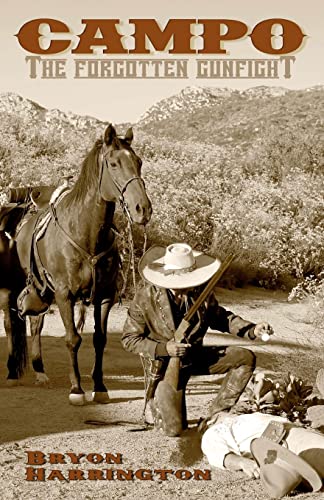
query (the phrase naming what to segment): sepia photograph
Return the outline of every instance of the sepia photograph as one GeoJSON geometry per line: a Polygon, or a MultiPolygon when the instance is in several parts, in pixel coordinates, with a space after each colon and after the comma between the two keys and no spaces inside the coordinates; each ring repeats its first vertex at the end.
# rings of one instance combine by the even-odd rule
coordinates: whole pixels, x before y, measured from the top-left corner
{"type": "Polygon", "coordinates": [[[191,0],[138,2],[36,0],[32,2],[1,0],[0,46],[0,500],[175,500],[262,500],[288,498],[321,500],[324,490],[324,42],[322,1],[279,2],[191,0]]]}

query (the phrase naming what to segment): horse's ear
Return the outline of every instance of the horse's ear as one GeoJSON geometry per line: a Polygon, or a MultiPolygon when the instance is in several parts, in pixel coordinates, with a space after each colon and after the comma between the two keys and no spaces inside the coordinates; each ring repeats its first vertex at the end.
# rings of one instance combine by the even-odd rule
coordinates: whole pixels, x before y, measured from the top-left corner
{"type": "Polygon", "coordinates": [[[130,146],[133,140],[133,132],[132,128],[129,128],[126,133],[124,139],[130,146]]]}
{"type": "Polygon", "coordinates": [[[104,141],[107,146],[111,145],[116,136],[116,131],[113,125],[111,124],[109,124],[105,132],[104,137],[104,141]]]}

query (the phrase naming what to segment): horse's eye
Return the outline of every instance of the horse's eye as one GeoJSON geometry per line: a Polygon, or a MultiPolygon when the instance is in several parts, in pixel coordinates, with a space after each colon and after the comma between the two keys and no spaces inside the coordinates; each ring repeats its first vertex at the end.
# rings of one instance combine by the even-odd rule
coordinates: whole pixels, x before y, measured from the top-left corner
{"type": "Polygon", "coordinates": [[[115,161],[111,161],[110,164],[110,165],[112,168],[116,168],[118,165],[115,161]]]}

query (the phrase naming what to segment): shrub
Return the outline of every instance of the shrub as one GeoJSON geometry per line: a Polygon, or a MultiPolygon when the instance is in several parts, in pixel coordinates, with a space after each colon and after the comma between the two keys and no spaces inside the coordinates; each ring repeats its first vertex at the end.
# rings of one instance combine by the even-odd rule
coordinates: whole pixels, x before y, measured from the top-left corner
{"type": "Polygon", "coordinates": [[[311,275],[300,282],[292,289],[288,297],[289,302],[294,300],[306,302],[308,305],[310,321],[320,328],[323,324],[324,318],[324,272],[322,272],[316,277],[311,275]]]}
{"type": "MultiPolygon", "coordinates": [[[[136,134],[135,150],[143,159],[143,174],[153,206],[153,217],[148,227],[149,244],[167,244],[173,241],[185,241],[200,250],[222,257],[232,251],[240,256],[233,268],[240,281],[267,286],[291,287],[311,275],[316,278],[323,268],[324,260],[324,199],[324,143],[317,117],[313,128],[304,126],[304,118],[291,117],[291,107],[286,115],[274,126],[278,110],[270,117],[270,103],[266,103],[269,116],[266,121],[258,105],[251,103],[253,113],[260,126],[253,128],[254,121],[246,116],[247,109],[237,95],[233,104],[236,115],[228,117],[226,112],[220,120],[210,112],[206,121],[207,109],[196,112],[195,125],[187,134],[185,127],[189,119],[184,112],[176,130],[165,123],[153,125],[150,133],[149,127],[136,134]],[[203,137],[206,142],[198,142],[198,136],[203,137]]],[[[30,123],[17,117],[2,114],[1,119],[0,150],[0,188],[16,185],[43,183],[57,184],[63,175],[78,173],[86,151],[95,141],[91,130],[88,135],[71,130],[57,130],[30,123]]],[[[118,213],[120,227],[124,235],[120,240],[120,247],[127,253],[126,220],[118,213]]],[[[140,229],[134,228],[134,237],[137,249],[143,248],[143,235],[140,229]]],[[[296,111],[303,105],[298,101],[296,111]]],[[[307,101],[308,110],[312,103],[307,101]]],[[[138,249],[136,259],[141,255],[138,249]]]]}

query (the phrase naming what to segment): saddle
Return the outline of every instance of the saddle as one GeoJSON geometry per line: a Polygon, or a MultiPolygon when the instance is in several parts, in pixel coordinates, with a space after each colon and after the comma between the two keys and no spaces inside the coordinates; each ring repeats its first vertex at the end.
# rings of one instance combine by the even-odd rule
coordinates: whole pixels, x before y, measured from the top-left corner
{"type": "MultiPolygon", "coordinates": [[[[14,188],[9,188],[5,194],[8,202],[5,206],[0,208],[0,230],[9,234],[10,236],[14,236],[27,213],[29,218],[37,213],[41,214],[49,204],[52,194],[56,187],[50,186],[38,185],[40,186],[29,186],[14,188]]],[[[45,291],[44,286],[40,286],[40,281],[37,281],[38,286],[35,286],[36,280],[33,270],[35,267],[34,262],[33,251],[31,251],[30,261],[31,263],[26,286],[18,297],[18,309],[22,317],[28,314],[41,314],[46,312],[49,306],[48,301],[43,299],[49,294],[45,291]]],[[[35,226],[40,218],[35,217],[35,226]]]]}
{"type": "Polygon", "coordinates": [[[0,230],[6,232],[12,236],[15,232],[19,223],[28,212],[35,213],[48,207],[52,195],[55,189],[55,186],[50,186],[41,185],[32,187],[30,186],[14,188],[9,188],[6,192],[7,204],[0,208],[0,230]]]}
{"type": "Polygon", "coordinates": [[[51,197],[53,193],[56,188],[55,186],[39,185],[37,186],[30,186],[15,188],[9,188],[6,194],[8,199],[8,204],[15,203],[27,203],[29,200],[39,209],[45,208],[49,204],[51,197]]]}
{"type": "Polygon", "coordinates": [[[38,235],[46,229],[51,215],[45,211],[35,216],[31,223],[33,225],[29,247],[30,251],[29,258],[29,268],[26,282],[26,286],[19,295],[17,301],[18,312],[21,317],[29,316],[37,316],[41,314],[45,314],[48,310],[53,298],[53,291],[49,288],[47,278],[38,253],[37,242],[38,235]]]}
{"type": "MultiPolygon", "coordinates": [[[[40,257],[37,243],[44,235],[47,229],[49,223],[53,216],[54,207],[65,195],[69,190],[68,186],[60,186],[54,190],[51,188],[46,191],[47,196],[51,192],[47,205],[41,210],[39,210],[37,215],[28,223],[32,224],[30,241],[28,246],[30,250],[29,261],[29,268],[27,278],[26,286],[19,295],[17,300],[18,312],[21,317],[30,316],[38,316],[47,312],[53,299],[54,290],[51,278],[43,265],[40,257]]],[[[37,199],[44,202],[45,195],[38,194],[37,199]]]]}

